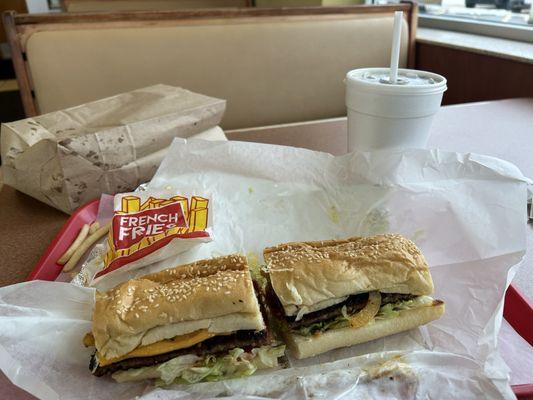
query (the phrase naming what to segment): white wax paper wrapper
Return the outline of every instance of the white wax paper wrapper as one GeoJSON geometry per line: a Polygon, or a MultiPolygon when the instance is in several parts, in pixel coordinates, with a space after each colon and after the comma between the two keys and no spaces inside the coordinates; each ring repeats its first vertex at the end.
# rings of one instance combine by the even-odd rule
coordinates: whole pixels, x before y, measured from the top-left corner
{"type": "Polygon", "coordinates": [[[510,381],[511,385],[523,385],[533,383],[533,347],[524,338],[520,336],[508,322],[504,318],[501,328],[498,340],[499,348],[501,354],[504,360],[510,368],[512,372],[510,381]]]}
{"type": "Polygon", "coordinates": [[[304,149],[236,142],[214,143],[176,140],[148,188],[200,190],[213,195],[214,241],[134,273],[138,275],[198,259],[236,252],[247,254],[251,263],[262,263],[262,248],[286,241],[318,240],[396,231],[412,239],[421,247],[430,265],[436,289],[435,297],[446,301],[446,313],[441,319],[418,329],[300,361],[290,358],[291,368],[241,380],[153,390],[148,384],[114,384],[110,379],[91,377],[87,367],[90,351],[81,348],[80,340],[90,326],[90,306],[94,289],[72,288],[66,283],[33,283],[0,289],[0,364],[7,376],[30,392],[46,398],[122,398],[142,394],[147,399],[196,399],[223,395],[229,398],[323,398],[332,399],[377,398],[441,398],[458,399],[482,397],[492,399],[514,397],[509,386],[509,370],[497,352],[497,339],[502,320],[503,295],[525,251],[527,180],[513,164],[490,157],[414,149],[403,153],[358,153],[337,157],[304,149]]]}

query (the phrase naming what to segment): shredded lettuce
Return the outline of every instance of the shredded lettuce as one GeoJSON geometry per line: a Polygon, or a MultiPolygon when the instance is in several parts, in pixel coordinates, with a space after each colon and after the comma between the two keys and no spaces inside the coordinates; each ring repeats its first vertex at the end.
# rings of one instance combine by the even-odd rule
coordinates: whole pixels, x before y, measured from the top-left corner
{"type": "Polygon", "coordinates": [[[375,318],[376,320],[391,319],[389,318],[399,317],[400,311],[412,309],[431,305],[433,301],[432,297],[426,296],[420,296],[413,299],[402,301],[395,303],[390,303],[385,305],[381,307],[378,313],[375,318]]]}
{"type": "Polygon", "coordinates": [[[344,328],[349,326],[349,317],[346,306],[342,306],[341,311],[343,314],[331,320],[319,322],[308,325],[295,330],[296,333],[303,336],[310,336],[322,333],[329,330],[334,329],[344,328]]]}
{"type": "Polygon", "coordinates": [[[115,372],[112,376],[118,383],[148,379],[157,379],[168,380],[172,376],[179,376],[184,371],[195,366],[194,365],[201,360],[200,356],[192,355],[185,355],[176,357],[162,364],[156,366],[144,367],[115,372]]]}
{"type": "Polygon", "coordinates": [[[252,349],[251,353],[254,356],[253,361],[257,368],[258,369],[274,368],[278,366],[278,359],[284,355],[285,349],[285,345],[280,345],[275,347],[265,346],[261,347],[252,349]]]}
{"type": "Polygon", "coordinates": [[[394,305],[392,302],[381,307],[378,313],[375,317],[376,320],[395,318],[395,317],[399,316],[399,311],[395,309],[394,305]]]}
{"type": "Polygon", "coordinates": [[[159,365],[115,372],[112,376],[117,382],[124,382],[143,379],[157,379],[157,385],[169,385],[173,383],[195,383],[203,381],[214,381],[249,376],[259,369],[278,367],[278,358],[284,354],[285,346],[281,345],[274,347],[266,346],[252,349],[249,353],[240,348],[235,348],[225,355],[217,356],[212,355],[202,358],[192,355],[186,355],[177,357],[159,365]]]}
{"type": "Polygon", "coordinates": [[[257,262],[257,258],[255,255],[255,261],[252,261],[252,259],[248,258],[249,262],[249,268],[251,275],[252,279],[258,284],[261,289],[265,290],[268,283],[267,279],[265,275],[268,271],[266,265],[262,265],[257,262]]]}
{"type": "MultiPolygon", "coordinates": [[[[375,320],[383,320],[398,317],[401,310],[407,310],[425,306],[430,306],[434,300],[428,296],[420,296],[413,299],[394,303],[389,303],[381,307],[378,313],[375,317],[375,320]]],[[[304,336],[310,336],[322,333],[332,329],[344,328],[349,326],[350,317],[347,313],[346,305],[341,308],[342,315],[328,321],[319,322],[294,330],[295,333],[304,336]]]]}

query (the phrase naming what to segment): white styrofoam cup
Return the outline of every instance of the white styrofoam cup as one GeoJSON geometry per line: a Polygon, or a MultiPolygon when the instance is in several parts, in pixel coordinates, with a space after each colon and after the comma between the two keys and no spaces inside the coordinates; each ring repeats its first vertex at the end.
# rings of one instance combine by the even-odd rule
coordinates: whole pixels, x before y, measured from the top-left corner
{"type": "Polygon", "coordinates": [[[364,68],[350,71],[346,77],[346,103],[348,114],[348,147],[350,151],[355,150],[369,151],[374,149],[395,148],[422,148],[426,146],[433,117],[440,107],[444,91],[446,90],[446,79],[440,75],[423,71],[404,69],[398,69],[398,80],[393,85],[389,80],[390,68],[364,68]]]}

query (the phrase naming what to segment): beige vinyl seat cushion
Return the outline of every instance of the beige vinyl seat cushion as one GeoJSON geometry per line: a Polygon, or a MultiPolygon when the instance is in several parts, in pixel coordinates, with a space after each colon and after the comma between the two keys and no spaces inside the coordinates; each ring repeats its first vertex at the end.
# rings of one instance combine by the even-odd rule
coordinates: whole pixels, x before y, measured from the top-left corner
{"type": "MultiPolygon", "coordinates": [[[[285,123],[341,116],[346,114],[344,98],[345,88],[343,81],[347,71],[356,68],[389,65],[392,25],[392,14],[360,14],[340,17],[332,16],[311,19],[303,17],[267,18],[263,19],[198,21],[178,24],[171,21],[155,26],[46,30],[34,32],[27,40],[26,52],[39,110],[43,113],[61,109],[145,86],[162,83],[178,86],[211,96],[227,99],[227,110],[222,125],[226,129],[285,123]]],[[[407,25],[404,20],[401,47],[400,66],[406,66],[408,41],[407,25]]]]}

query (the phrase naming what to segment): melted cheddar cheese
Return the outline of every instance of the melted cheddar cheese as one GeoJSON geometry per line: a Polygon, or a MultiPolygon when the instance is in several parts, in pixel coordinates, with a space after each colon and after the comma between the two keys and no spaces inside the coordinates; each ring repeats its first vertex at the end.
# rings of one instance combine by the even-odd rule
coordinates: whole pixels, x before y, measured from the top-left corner
{"type": "MultiPolygon", "coordinates": [[[[215,334],[211,333],[204,329],[205,330],[199,330],[185,335],[177,336],[171,339],[167,339],[151,344],[135,348],[134,350],[122,356],[109,359],[105,359],[98,351],[96,355],[100,366],[105,366],[125,359],[137,357],[148,357],[166,353],[177,350],[190,347],[196,344],[215,336],[215,334]]],[[[90,334],[86,334],[83,340],[84,346],[94,346],[94,337],[90,334]]]]}

